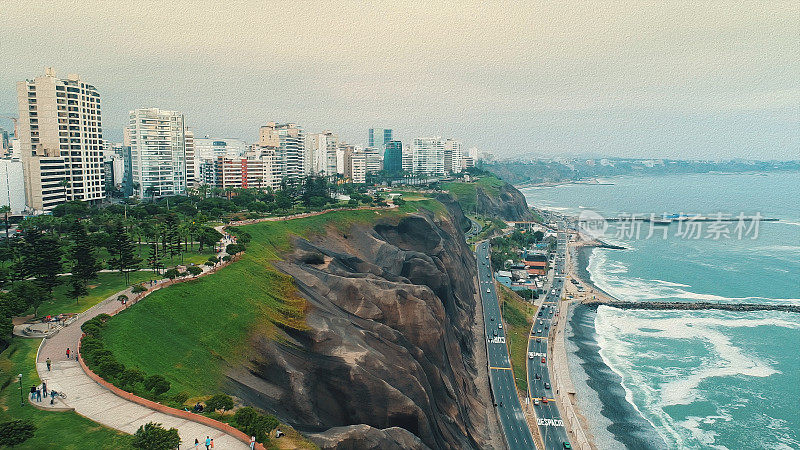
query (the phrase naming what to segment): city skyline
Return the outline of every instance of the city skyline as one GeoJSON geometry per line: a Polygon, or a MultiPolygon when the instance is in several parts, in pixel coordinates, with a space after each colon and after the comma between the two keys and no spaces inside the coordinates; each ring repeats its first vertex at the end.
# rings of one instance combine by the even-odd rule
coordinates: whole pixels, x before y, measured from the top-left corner
{"type": "Polygon", "coordinates": [[[197,3],[192,7],[136,8],[123,2],[71,9],[52,4],[9,3],[0,19],[0,38],[7,56],[15,60],[0,75],[0,116],[15,112],[15,83],[52,66],[61,77],[73,72],[92,80],[103,95],[104,138],[120,142],[129,110],[150,107],[182,111],[197,134],[255,141],[258,127],[271,120],[298,123],[311,132],[333,129],[347,142],[366,143],[366,129],[381,124],[408,140],[416,136],[460,136],[467,147],[476,146],[504,157],[528,152],[542,155],[585,154],[634,157],[792,159],[800,146],[799,128],[800,9],[795,2],[774,2],[767,5],[699,5],[683,2],[656,5],[536,6],[462,4],[452,8],[414,4],[400,6],[349,4],[332,5],[327,11],[302,2],[269,9],[269,15],[252,3],[225,10],[213,3],[197,3]],[[156,35],[170,29],[169,45],[156,35]],[[393,27],[380,26],[389,19],[393,27]]]}

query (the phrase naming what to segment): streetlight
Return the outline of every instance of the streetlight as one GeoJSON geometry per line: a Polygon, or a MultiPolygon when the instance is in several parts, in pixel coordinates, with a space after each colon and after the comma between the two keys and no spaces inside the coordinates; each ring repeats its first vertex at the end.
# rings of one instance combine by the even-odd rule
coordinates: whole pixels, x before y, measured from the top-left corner
{"type": "Polygon", "coordinates": [[[21,372],[18,376],[19,387],[20,395],[21,406],[24,407],[25,405],[23,394],[23,389],[22,376],[21,372]]]}

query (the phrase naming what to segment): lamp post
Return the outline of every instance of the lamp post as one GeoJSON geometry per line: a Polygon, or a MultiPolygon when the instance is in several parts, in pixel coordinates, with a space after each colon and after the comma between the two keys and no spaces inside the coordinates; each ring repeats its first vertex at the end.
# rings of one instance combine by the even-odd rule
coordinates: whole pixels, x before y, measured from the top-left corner
{"type": "Polygon", "coordinates": [[[22,377],[22,376],[21,372],[18,376],[19,387],[20,395],[21,407],[24,407],[25,405],[24,399],[22,377]]]}

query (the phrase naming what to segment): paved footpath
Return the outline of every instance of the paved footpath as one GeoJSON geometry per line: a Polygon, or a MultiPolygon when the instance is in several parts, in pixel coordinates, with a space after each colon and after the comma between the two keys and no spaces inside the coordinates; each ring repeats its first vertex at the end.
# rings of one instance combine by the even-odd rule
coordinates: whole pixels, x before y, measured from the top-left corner
{"type": "MultiPolygon", "coordinates": [[[[182,442],[180,449],[194,448],[194,440],[198,439],[202,443],[207,435],[214,439],[215,449],[247,449],[248,445],[221,431],[202,424],[156,411],[122,398],[95,382],[82,370],[73,353],[77,347],[82,333],[80,327],[86,321],[102,313],[111,314],[122,306],[117,299],[119,295],[126,295],[130,300],[135,297],[130,288],[115,294],[79,315],[78,319],[49,339],[45,339],[40,349],[37,360],[37,369],[40,379],[47,383],[47,389],[65,393],[68,397],[54,406],[73,408],[77,413],[106,426],[132,434],[141,426],[149,422],[161,423],[166,428],[177,428],[182,442]],[[52,361],[52,369],[48,372],[46,364],[47,357],[52,361]],[[70,359],[66,355],[66,348],[70,349],[70,359]]],[[[49,407],[49,400],[36,404],[49,407]]],[[[211,269],[206,266],[201,266],[205,273],[211,269]]],[[[222,243],[231,243],[229,239],[224,238],[222,243]]],[[[158,285],[167,281],[161,279],[158,285]]],[[[224,251],[217,256],[225,256],[224,251]]]]}

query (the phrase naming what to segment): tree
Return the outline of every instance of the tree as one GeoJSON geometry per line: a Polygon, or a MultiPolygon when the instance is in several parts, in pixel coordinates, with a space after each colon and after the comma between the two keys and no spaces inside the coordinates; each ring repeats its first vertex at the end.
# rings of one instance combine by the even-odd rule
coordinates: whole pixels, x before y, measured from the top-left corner
{"type": "Polygon", "coordinates": [[[187,266],[187,271],[190,275],[195,276],[200,275],[198,274],[202,273],[202,269],[198,266],[189,266],[188,268],[187,266]]]}
{"type": "Polygon", "coordinates": [[[179,277],[181,274],[175,267],[169,269],[164,272],[164,276],[171,280],[175,280],[174,279],[179,277]]]}
{"type": "Polygon", "coordinates": [[[161,258],[159,254],[158,244],[154,242],[151,244],[148,259],[148,263],[151,269],[156,273],[160,273],[160,271],[163,267],[163,263],[161,262],[161,258]]]}
{"type": "Polygon", "coordinates": [[[213,411],[220,410],[225,410],[225,411],[233,409],[234,405],[233,399],[229,396],[224,394],[216,394],[209,399],[206,403],[206,407],[213,411]]]}
{"type": "Polygon", "coordinates": [[[134,433],[133,446],[136,448],[146,450],[172,450],[179,447],[181,441],[177,428],[171,428],[168,430],[162,427],[160,423],[150,422],[142,426],[134,433]]]}
{"type": "Polygon", "coordinates": [[[59,241],[52,233],[40,231],[39,227],[34,227],[23,230],[23,238],[24,242],[21,253],[22,261],[26,275],[34,277],[39,285],[50,293],[54,287],[61,283],[58,275],[62,270],[62,248],[59,241]]]}
{"type": "Polygon", "coordinates": [[[170,383],[161,375],[153,375],[146,378],[143,383],[146,390],[154,392],[153,393],[157,396],[169,391],[170,387],[170,383]]]}
{"type": "Polygon", "coordinates": [[[71,269],[72,277],[71,275],[69,294],[76,299],[76,305],[80,296],[88,294],[87,286],[89,280],[96,279],[99,269],[99,265],[97,261],[95,249],[90,242],[85,225],[80,223],[76,223],[73,228],[72,236],[74,241],[70,254],[72,264],[71,269]]]}
{"type": "Polygon", "coordinates": [[[130,282],[130,272],[138,270],[141,259],[136,256],[134,244],[130,236],[121,222],[115,222],[112,234],[112,245],[109,251],[112,255],[112,267],[120,272],[124,276],[126,284],[130,282]]]}
{"type": "Polygon", "coordinates": [[[34,423],[28,419],[21,420],[16,420],[0,423],[0,445],[12,447],[23,443],[30,438],[33,437],[36,427],[34,423]]]}
{"type": "MultiPolygon", "coordinates": [[[[12,288],[11,294],[23,301],[26,309],[32,307],[34,310],[34,316],[38,316],[38,309],[45,300],[49,300],[51,298],[51,294],[45,290],[42,286],[37,283],[25,280],[14,284],[12,288]]],[[[17,313],[21,313],[24,311],[17,311],[17,313]]]]}
{"type": "Polygon", "coordinates": [[[0,213],[4,214],[5,235],[6,245],[8,246],[10,245],[9,232],[9,214],[11,211],[10,205],[2,205],[0,208],[0,213]]]}

